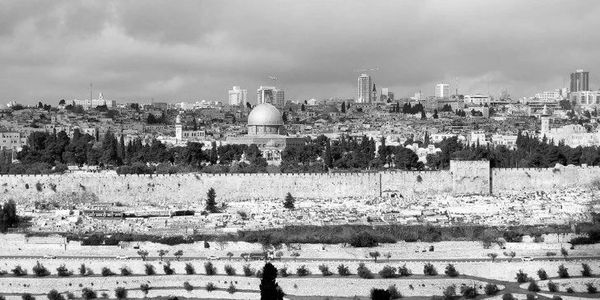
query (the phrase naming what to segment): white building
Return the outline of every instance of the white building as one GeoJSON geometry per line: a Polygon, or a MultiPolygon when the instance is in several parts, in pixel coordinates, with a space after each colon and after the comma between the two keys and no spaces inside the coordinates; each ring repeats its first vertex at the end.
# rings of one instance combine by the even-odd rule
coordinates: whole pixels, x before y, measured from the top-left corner
{"type": "Polygon", "coordinates": [[[112,108],[116,107],[116,101],[112,100],[108,100],[104,99],[102,93],[99,93],[99,95],[98,99],[92,99],[76,100],[78,99],[71,100],[71,105],[76,106],[81,106],[85,109],[95,108],[99,106],[105,106],[108,108],[112,108]]]}
{"type": "Polygon", "coordinates": [[[468,105],[486,105],[484,104],[490,105],[491,99],[492,98],[488,95],[476,94],[472,95],[465,95],[464,98],[464,103],[468,105]]]}
{"type": "Polygon", "coordinates": [[[436,84],[435,89],[435,97],[438,98],[448,98],[450,95],[449,88],[449,84],[441,83],[440,84],[436,84]]]}
{"type": "Polygon", "coordinates": [[[357,98],[357,103],[372,103],[372,93],[373,81],[372,79],[369,75],[365,74],[361,74],[358,78],[358,84],[357,89],[358,93],[357,98]]]}
{"type": "Polygon", "coordinates": [[[592,109],[598,107],[600,104],[600,91],[580,91],[576,92],[571,92],[570,97],[571,102],[574,102],[576,106],[586,109],[592,109]]]}
{"type": "Polygon", "coordinates": [[[495,134],[493,135],[492,136],[492,144],[495,146],[504,146],[512,150],[512,149],[516,149],[516,145],[517,135],[507,135],[495,134]]]}
{"type": "Polygon", "coordinates": [[[540,93],[536,93],[533,99],[537,99],[538,101],[545,102],[557,102],[564,99],[564,95],[567,95],[562,91],[565,89],[556,89],[553,91],[545,91],[540,93]]]}
{"type": "Polygon", "coordinates": [[[284,91],[273,86],[260,86],[257,92],[257,105],[267,103],[271,104],[277,107],[283,107],[285,104],[285,100],[284,91]]]}
{"type": "Polygon", "coordinates": [[[234,106],[241,106],[239,105],[245,106],[245,105],[247,101],[247,91],[246,89],[242,89],[238,86],[233,86],[232,90],[229,90],[229,105],[234,106]]]}
{"type": "Polygon", "coordinates": [[[23,146],[27,144],[27,137],[25,134],[18,132],[0,132],[0,150],[12,150],[17,152],[21,151],[23,146]]]}

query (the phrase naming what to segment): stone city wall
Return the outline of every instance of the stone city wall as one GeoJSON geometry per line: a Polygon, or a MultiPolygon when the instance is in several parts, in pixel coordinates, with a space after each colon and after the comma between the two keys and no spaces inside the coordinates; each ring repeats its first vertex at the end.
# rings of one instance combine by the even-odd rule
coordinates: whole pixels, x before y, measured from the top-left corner
{"type": "Polygon", "coordinates": [[[520,191],[553,190],[574,187],[580,187],[589,186],[595,181],[600,180],[600,167],[563,167],[559,168],[496,168],[492,169],[492,193],[520,191]]]}

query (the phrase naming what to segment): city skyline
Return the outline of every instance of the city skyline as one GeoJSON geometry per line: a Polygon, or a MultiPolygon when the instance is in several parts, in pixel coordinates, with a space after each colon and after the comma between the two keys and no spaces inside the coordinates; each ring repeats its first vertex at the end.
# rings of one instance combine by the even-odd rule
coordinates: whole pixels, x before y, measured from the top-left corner
{"type": "Polygon", "coordinates": [[[228,89],[235,85],[252,91],[262,85],[274,85],[285,90],[289,100],[321,99],[333,97],[356,98],[356,69],[378,67],[377,71],[369,73],[378,86],[387,87],[399,98],[411,96],[420,89],[426,95],[432,95],[436,82],[450,83],[452,94],[457,87],[460,93],[489,93],[496,96],[506,89],[515,99],[540,92],[569,86],[570,74],[580,68],[591,73],[589,86],[592,91],[600,88],[597,74],[600,64],[594,56],[600,49],[600,44],[593,37],[593,28],[600,26],[600,20],[595,17],[600,10],[600,4],[592,1],[485,1],[412,1],[367,3],[356,1],[317,1],[290,2],[275,6],[272,1],[124,2],[70,2],[0,1],[0,63],[4,66],[0,71],[1,104],[13,100],[27,105],[41,101],[53,103],[61,99],[85,99],[89,94],[89,83],[93,82],[95,91],[102,91],[108,98],[120,101],[189,101],[206,99],[227,102],[228,89]],[[356,22],[358,13],[377,17],[356,22]],[[272,18],[252,18],[258,14],[269,14],[272,18]],[[274,84],[269,76],[276,76],[279,80],[274,84]]]}

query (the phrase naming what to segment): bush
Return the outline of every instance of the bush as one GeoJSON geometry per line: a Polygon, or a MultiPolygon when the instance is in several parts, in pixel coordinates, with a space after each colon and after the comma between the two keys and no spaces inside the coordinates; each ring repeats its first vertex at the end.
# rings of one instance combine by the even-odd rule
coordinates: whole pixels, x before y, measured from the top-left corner
{"type": "Polygon", "coordinates": [[[235,268],[230,265],[225,265],[224,268],[225,273],[230,276],[232,276],[236,275],[236,271],[235,268]]]}
{"type": "Polygon", "coordinates": [[[586,283],[587,292],[591,294],[597,293],[597,288],[592,284],[594,283],[588,282],[590,283],[586,283]]]}
{"type": "Polygon", "coordinates": [[[38,261],[34,267],[32,269],[33,272],[36,276],[41,277],[47,276],[51,274],[50,273],[45,266],[44,266],[38,261]]]}
{"type": "Polygon", "coordinates": [[[456,287],[455,285],[451,285],[445,288],[443,292],[443,299],[448,300],[449,300],[453,299],[456,295],[456,287]]]}
{"type": "Polygon", "coordinates": [[[426,263],[424,266],[424,272],[423,270],[424,275],[431,276],[439,275],[438,274],[436,268],[430,263],[426,263]]]}
{"type": "Polygon", "coordinates": [[[562,300],[562,297],[558,296],[559,295],[555,295],[550,299],[555,300],[562,300]]]}
{"type": "Polygon", "coordinates": [[[567,268],[562,264],[561,264],[558,269],[558,272],[559,278],[568,278],[570,277],[568,272],[568,268],[567,268]]]}
{"type": "Polygon", "coordinates": [[[496,284],[491,283],[487,283],[484,288],[484,291],[486,295],[491,296],[496,294],[500,291],[499,290],[496,284]]]}
{"type": "Polygon", "coordinates": [[[263,276],[262,269],[258,269],[255,274],[256,277],[258,278],[262,278],[263,276]]]}
{"type": "Polygon", "coordinates": [[[566,290],[567,293],[574,293],[574,289],[572,287],[568,287],[566,290]]]}
{"type": "Polygon", "coordinates": [[[103,267],[101,271],[101,275],[104,276],[111,276],[115,275],[115,273],[107,267],[103,267]]]}
{"type": "Polygon", "coordinates": [[[547,253],[546,251],[546,256],[552,257],[550,256],[556,256],[557,254],[556,252],[548,251],[547,253]]]}
{"type": "Polygon", "coordinates": [[[582,268],[581,272],[582,276],[586,277],[590,277],[592,275],[590,266],[588,264],[584,263],[582,263],[582,268]]]}
{"type": "Polygon", "coordinates": [[[167,275],[171,275],[175,274],[175,272],[174,268],[172,268],[170,263],[168,261],[167,263],[163,265],[163,270],[166,276],[167,275]]]}
{"type": "Polygon", "coordinates": [[[507,294],[503,294],[502,299],[503,300],[515,300],[515,297],[510,293],[505,293],[507,294]]]}
{"type": "Polygon", "coordinates": [[[472,286],[463,285],[462,287],[461,285],[461,293],[465,298],[469,299],[477,297],[477,290],[472,286]]]}
{"type": "Polygon", "coordinates": [[[406,264],[402,265],[404,266],[398,268],[398,275],[402,277],[406,277],[412,275],[412,271],[406,267],[406,264]]]}
{"type": "Polygon", "coordinates": [[[89,288],[83,288],[82,291],[82,298],[86,300],[95,299],[97,298],[97,296],[96,292],[89,288]]]}
{"type": "Polygon", "coordinates": [[[183,283],[183,286],[186,291],[190,292],[195,288],[187,281],[183,283]]]}
{"type": "Polygon", "coordinates": [[[73,272],[68,270],[64,264],[63,264],[57,268],[57,275],[61,277],[67,277],[72,275],[73,273],[73,272]]]}
{"type": "Polygon", "coordinates": [[[297,275],[303,277],[301,276],[306,276],[310,274],[310,272],[305,265],[303,265],[298,268],[297,269],[296,273],[297,275]]]}
{"type": "Polygon", "coordinates": [[[192,264],[193,263],[186,263],[185,266],[185,271],[187,275],[192,275],[196,273],[195,269],[192,264]]]}
{"type": "Polygon", "coordinates": [[[140,285],[140,289],[144,294],[145,296],[151,288],[150,287],[147,283],[145,283],[140,285]]]}
{"type": "Polygon", "coordinates": [[[206,262],[204,265],[204,267],[206,275],[215,275],[217,274],[216,269],[217,268],[213,266],[212,262],[206,262]]]}
{"type": "Polygon", "coordinates": [[[63,300],[65,299],[63,295],[60,294],[57,290],[53,289],[49,291],[47,295],[48,300],[63,300]]]}
{"type": "Polygon", "coordinates": [[[86,276],[86,268],[85,264],[81,264],[79,268],[79,274],[82,276],[86,276]]]}
{"type": "Polygon", "coordinates": [[[36,298],[29,293],[25,293],[21,295],[22,300],[35,300],[36,298]]]}
{"type": "Polygon", "coordinates": [[[234,283],[230,283],[229,287],[227,288],[227,292],[231,294],[233,294],[237,291],[236,287],[232,284],[234,283]]]}
{"type": "Polygon", "coordinates": [[[205,287],[208,292],[210,292],[216,289],[215,285],[211,282],[209,282],[205,285],[207,286],[205,287]]]}
{"type": "Polygon", "coordinates": [[[351,274],[348,267],[343,264],[341,264],[337,267],[338,273],[341,276],[347,276],[351,275],[351,274]]]}
{"type": "Polygon", "coordinates": [[[526,296],[526,300],[536,300],[536,298],[535,294],[531,294],[529,292],[526,296]]]}
{"type": "Polygon", "coordinates": [[[120,300],[128,298],[127,297],[127,290],[123,287],[117,287],[115,290],[115,297],[120,300]]]}
{"type": "Polygon", "coordinates": [[[449,264],[446,266],[445,273],[446,275],[450,277],[456,277],[460,275],[460,274],[455,268],[453,264],[449,264]]]}
{"type": "Polygon", "coordinates": [[[329,269],[327,265],[323,264],[321,265],[319,265],[319,269],[323,276],[330,276],[334,274],[329,270],[329,269]]]}
{"type": "Polygon", "coordinates": [[[530,283],[527,289],[529,290],[527,291],[538,292],[540,291],[540,289],[536,282],[534,282],[536,281],[532,279],[531,278],[530,283]]]}
{"type": "Polygon", "coordinates": [[[284,277],[288,277],[289,275],[287,271],[287,267],[282,267],[278,270],[279,276],[284,277]]]}
{"type": "Polygon", "coordinates": [[[544,280],[548,279],[548,277],[546,271],[543,269],[539,269],[537,272],[537,274],[540,280],[544,280]]]}
{"type": "Polygon", "coordinates": [[[243,271],[245,276],[250,276],[254,275],[255,271],[253,268],[251,268],[249,264],[247,264],[243,266],[243,271]]]}
{"type": "Polygon", "coordinates": [[[353,235],[350,240],[350,245],[354,247],[373,247],[378,246],[378,238],[374,235],[366,231],[363,231],[353,235]]]}
{"type": "Polygon", "coordinates": [[[364,263],[360,263],[358,268],[357,269],[357,275],[361,278],[366,279],[370,279],[374,278],[374,276],[370,270],[366,267],[364,263]]]}
{"type": "Polygon", "coordinates": [[[380,272],[379,270],[379,275],[383,278],[394,278],[397,276],[396,273],[396,268],[387,265],[383,267],[383,268],[380,272]]]}
{"type": "Polygon", "coordinates": [[[387,292],[389,293],[390,297],[390,299],[399,299],[403,297],[401,293],[398,290],[395,284],[388,286],[387,292]]]}
{"type": "Polygon", "coordinates": [[[151,276],[149,275],[154,275],[156,274],[155,267],[151,264],[145,264],[145,274],[151,276]]]}
{"type": "Polygon", "coordinates": [[[373,288],[372,290],[371,288],[370,296],[372,300],[389,299],[391,299],[391,297],[390,293],[386,290],[373,288]]]}
{"type": "Polygon", "coordinates": [[[550,280],[547,284],[548,290],[551,292],[558,292],[559,290],[559,288],[557,284],[551,281],[550,280]]]}
{"type": "Polygon", "coordinates": [[[121,276],[128,276],[132,275],[132,272],[128,267],[124,266],[120,268],[120,272],[121,276]]]}
{"type": "Polygon", "coordinates": [[[525,274],[521,268],[517,274],[516,272],[516,278],[518,283],[524,283],[528,281],[528,276],[526,272],[525,274]]]}

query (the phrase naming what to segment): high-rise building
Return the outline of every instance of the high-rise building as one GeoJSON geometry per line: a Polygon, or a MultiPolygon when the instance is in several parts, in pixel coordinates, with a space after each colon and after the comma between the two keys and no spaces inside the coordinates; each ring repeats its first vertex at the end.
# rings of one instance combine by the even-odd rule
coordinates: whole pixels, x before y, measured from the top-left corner
{"type": "Polygon", "coordinates": [[[234,106],[241,106],[239,105],[245,106],[247,101],[247,91],[246,89],[242,89],[238,86],[233,86],[232,90],[229,90],[229,105],[234,106]]]}
{"type": "Polygon", "coordinates": [[[589,72],[585,72],[581,69],[577,69],[575,73],[571,73],[570,78],[571,79],[570,84],[570,92],[587,91],[589,91],[589,72]]]}
{"type": "Polygon", "coordinates": [[[277,107],[284,107],[285,103],[284,91],[275,87],[269,86],[260,86],[257,92],[257,104],[269,103],[277,107]]]}
{"type": "Polygon", "coordinates": [[[372,95],[373,83],[372,79],[369,75],[365,74],[361,74],[358,78],[358,92],[357,103],[371,103],[372,101],[372,95]]]}
{"type": "Polygon", "coordinates": [[[385,103],[386,102],[390,102],[394,101],[394,93],[390,91],[389,92],[389,88],[382,88],[381,90],[380,101],[385,103]]]}
{"type": "Polygon", "coordinates": [[[441,84],[436,84],[435,89],[435,97],[438,98],[448,98],[450,95],[449,88],[449,84],[439,83],[441,84]]]}

